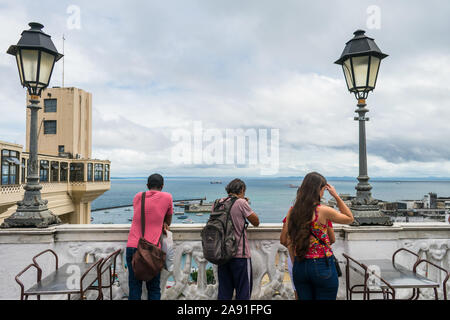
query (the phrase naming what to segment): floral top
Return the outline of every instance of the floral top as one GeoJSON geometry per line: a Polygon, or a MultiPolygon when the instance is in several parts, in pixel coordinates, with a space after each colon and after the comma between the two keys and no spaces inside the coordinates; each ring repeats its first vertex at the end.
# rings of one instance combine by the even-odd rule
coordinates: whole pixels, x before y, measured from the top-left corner
{"type": "Polygon", "coordinates": [[[317,209],[320,205],[316,207],[314,220],[311,223],[311,231],[319,238],[329,246],[325,246],[320,242],[312,234],[310,237],[310,247],[305,257],[307,259],[315,259],[320,258],[329,257],[333,255],[333,253],[330,247],[331,245],[328,235],[327,230],[327,225],[322,224],[318,220],[318,216],[317,209]]]}

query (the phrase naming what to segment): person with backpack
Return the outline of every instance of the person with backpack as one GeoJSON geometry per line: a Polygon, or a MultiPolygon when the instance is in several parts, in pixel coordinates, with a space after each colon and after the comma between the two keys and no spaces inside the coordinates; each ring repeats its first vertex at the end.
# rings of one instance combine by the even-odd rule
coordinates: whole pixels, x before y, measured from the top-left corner
{"type": "Polygon", "coordinates": [[[213,206],[210,218],[202,232],[202,241],[204,256],[208,261],[218,265],[218,300],[231,300],[235,291],[236,300],[249,300],[251,296],[252,284],[252,275],[251,256],[246,229],[248,225],[247,219],[254,227],[259,226],[259,219],[257,215],[251,208],[248,203],[248,198],[245,197],[246,187],[245,183],[239,179],[235,179],[227,185],[226,190],[228,197],[216,200],[213,206]]]}
{"type": "Polygon", "coordinates": [[[329,232],[329,222],[344,224],[351,224],[354,220],[352,212],[339,196],[334,187],[330,185],[324,177],[316,172],[311,172],[305,176],[297,194],[295,202],[292,208],[288,213],[284,229],[287,229],[287,238],[286,242],[293,265],[292,271],[294,283],[299,300],[336,300],[339,283],[336,262],[331,247],[331,241],[334,236],[334,232],[329,232]],[[326,189],[336,201],[339,211],[319,203],[326,189]]]}
{"type": "MultiPolygon", "coordinates": [[[[152,244],[161,247],[160,241],[162,237],[163,227],[167,230],[171,223],[173,212],[173,204],[172,195],[166,192],[162,192],[164,181],[163,177],[159,174],[153,174],[149,176],[147,183],[148,191],[136,194],[133,200],[133,206],[134,212],[126,249],[126,261],[129,274],[129,300],[141,300],[143,281],[137,279],[133,269],[133,256],[136,252],[141,237],[152,244]],[[141,223],[142,219],[141,214],[145,220],[144,229],[141,223]],[[144,205],[144,212],[141,212],[142,202],[144,205]]],[[[159,273],[149,281],[145,281],[148,293],[148,300],[160,300],[161,295],[160,286],[160,273],[159,273]]]]}

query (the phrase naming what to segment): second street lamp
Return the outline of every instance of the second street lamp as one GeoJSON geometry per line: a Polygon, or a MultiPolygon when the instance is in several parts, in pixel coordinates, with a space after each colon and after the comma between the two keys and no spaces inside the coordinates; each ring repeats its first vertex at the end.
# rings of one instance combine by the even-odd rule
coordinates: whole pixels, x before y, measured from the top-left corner
{"type": "Polygon", "coordinates": [[[357,179],[359,182],[355,188],[357,191],[356,198],[352,200],[351,209],[355,218],[354,225],[392,225],[390,218],[382,214],[378,206],[378,201],[372,197],[371,192],[372,186],[368,183],[369,179],[367,167],[367,160],[366,137],[365,122],[370,119],[364,116],[370,110],[366,108],[366,99],[369,92],[375,89],[380,63],[387,55],[382,52],[375,43],[373,39],[366,36],[364,30],[358,30],[354,32],[354,36],[346,45],[341,56],[335,63],[342,66],[348,90],[353,93],[358,101],[357,106],[359,108],[354,111],[359,115],[353,119],[359,122],[359,175],[357,179]]]}
{"type": "Polygon", "coordinates": [[[25,192],[23,200],[18,202],[16,212],[6,219],[1,226],[2,228],[25,227],[34,227],[43,228],[53,224],[61,223],[60,219],[49,210],[47,206],[48,201],[41,199],[41,191],[42,187],[39,182],[38,162],[37,155],[38,148],[37,113],[41,108],[38,104],[41,91],[47,87],[49,83],[55,62],[59,60],[62,56],[57,51],[50,37],[42,31],[43,25],[35,22],[29,23],[30,29],[23,31],[20,39],[17,45],[13,45],[8,49],[7,53],[15,56],[18,68],[20,80],[23,87],[26,87],[31,98],[29,108],[31,113],[30,122],[30,139],[29,162],[27,180],[27,184],[24,186],[25,192]]]}

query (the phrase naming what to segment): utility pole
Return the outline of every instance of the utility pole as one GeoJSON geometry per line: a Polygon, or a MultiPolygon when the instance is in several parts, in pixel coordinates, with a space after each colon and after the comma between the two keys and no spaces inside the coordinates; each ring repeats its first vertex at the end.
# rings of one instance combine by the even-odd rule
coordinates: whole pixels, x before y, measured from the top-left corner
{"type": "MultiPolygon", "coordinates": [[[[64,88],[64,57],[63,55],[62,62],[62,88],[64,88]]],[[[63,43],[63,49],[62,47],[63,54],[64,56],[64,46],[65,40],[64,33],[62,37],[63,43]]]]}

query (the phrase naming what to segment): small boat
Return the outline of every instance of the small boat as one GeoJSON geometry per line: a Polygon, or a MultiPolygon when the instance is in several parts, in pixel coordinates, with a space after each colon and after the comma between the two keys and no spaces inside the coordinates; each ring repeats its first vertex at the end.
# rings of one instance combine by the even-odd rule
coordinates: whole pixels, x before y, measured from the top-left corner
{"type": "Polygon", "coordinates": [[[182,215],[185,213],[181,211],[182,212],[174,212],[175,215],[182,215]]]}
{"type": "Polygon", "coordinates": [[[210,184],[222,184],[222,181],[218,180],[214,181],[210,181],[210,184]]]}
{"type": "Polygon", "coordinates": [[[109,213],[109,211],[104,211],[104,213],[109,213]]]}
{"type": "Polygon", "coordinates": [[[128,218],[128,221],[132,221],[132,218],[128,218]]]}
{"type": "Polygon", "coordinates": [[[299,186],[293,184],[289,184],[289,188],[299,188],[299,186]]]}
{"type": "Polygon", "coordinates": [[[203,216],[205,214],[201,213],[197,213],[196,216],[203,216]]]}
{"type": "Polygon", "coordinates": [[[174,206],[179,207],[185,207],[183,206],[188,205],[191,204],[187,201],[181,201],[176,203],[175,202],[174,206]]]}
{"type": "Polygon", "coordinates": [[[129,209],[125,209],[125,211],[132,211],[132,209],[128,208],[129,209]]]}
{"type": "Polygon", "coordinates": [[[186,219],[189,217],[185,215],[183,215],[176,218],[181,219],[186,219]]]}
{"type": "Polygon", "coordinates": [[[190,223],[190,224],[195,222],[191,219],[187,219],[185,220],[181,223],[186,223],[184,224],[190,223]]]}
{"type": "Polygon", "coordinates": [[[203,213],[207,212],[211,212],[211,207],[212,209],[213,204],[211,201],[210,203],[192,204],[187,207],[185,207],[185,212],[188,213],[198,213],[203,212],[203,213]]]}

